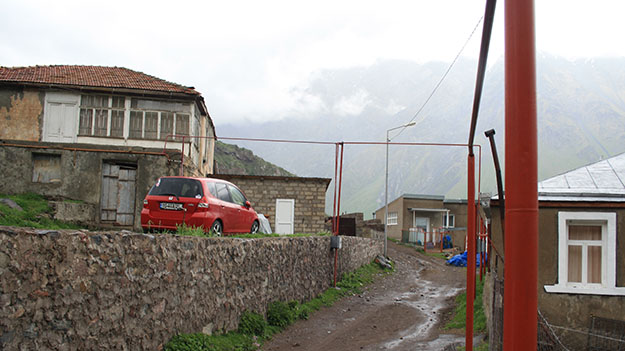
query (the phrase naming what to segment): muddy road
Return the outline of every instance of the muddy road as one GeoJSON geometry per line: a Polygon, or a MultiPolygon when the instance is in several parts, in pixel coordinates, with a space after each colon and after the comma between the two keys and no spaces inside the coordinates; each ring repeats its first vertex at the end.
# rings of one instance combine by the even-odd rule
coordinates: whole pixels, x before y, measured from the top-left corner
{"type": "Polygon", "coordinates": [[[445,265],[442,259],[428,256],[417,252],[413,249],[388,242],[388,254],[396,262],[396,272],[373,283],[362,294],[344,298],[333,306],[316,312],[307,320],[299,321],[263,345],[263,351],[299,350],[303,351],[376,350],[442,350],[446,345],[464,341],[464,334],[441,330],[451,316],[455,297],[465,287],[466,269],[445,265]]]}

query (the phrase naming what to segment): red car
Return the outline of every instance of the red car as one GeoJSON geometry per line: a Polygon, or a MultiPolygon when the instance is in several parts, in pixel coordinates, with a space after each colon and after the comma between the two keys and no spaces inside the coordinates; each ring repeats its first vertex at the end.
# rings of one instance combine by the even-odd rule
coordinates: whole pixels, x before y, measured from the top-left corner
{"type": "Polygon", "coordinates": [[[231,183],[220,179],[187,177],[161,177],[151,189],[144,200],[141,216],[141,224],[144,232],[155,230],[176,230],[178,225],[185,224],[192,227],[202,227],[205,232],[210,232],[219,236],[225,233],[258,233],[259,223],[257,214],[241,190],[231,183]]]}

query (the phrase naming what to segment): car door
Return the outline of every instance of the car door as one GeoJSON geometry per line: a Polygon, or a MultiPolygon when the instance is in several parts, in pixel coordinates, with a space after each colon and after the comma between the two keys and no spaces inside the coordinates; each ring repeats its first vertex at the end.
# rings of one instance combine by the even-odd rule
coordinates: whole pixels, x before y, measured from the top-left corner
{"type": "Polygon", "coordinates": [[[216,182],[215,186],[217,197],[220,201],[219,206],[221,211],[223,228],[224,233],[229,233],[238,232],[237,227],[237,219],[239,211],[238,208],[239,206],[233,203],[227,184],[216,182]]]}
{"type": "Polygon", "coordinates": [[[254,217],[255,212],[252,208],[245,205],[247,200],[243,193],[236,187],[232,185],[228,184],[228,188],[233,202],[237,207],[237,217],[236,224],[237,232],[244,233],[249,233],[254,217]]]}

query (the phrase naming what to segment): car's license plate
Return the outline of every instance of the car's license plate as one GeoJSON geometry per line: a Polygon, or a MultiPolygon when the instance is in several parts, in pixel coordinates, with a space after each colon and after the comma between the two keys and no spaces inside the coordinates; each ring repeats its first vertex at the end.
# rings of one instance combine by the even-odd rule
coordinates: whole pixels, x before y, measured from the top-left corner
{"type": "Polygon", "coordinates": [[[161,202],[160,204],[160,208],[164,210],[182,210],[183,206],[183,204],[181,203],[175,203],[165,202],[161,202]]]}

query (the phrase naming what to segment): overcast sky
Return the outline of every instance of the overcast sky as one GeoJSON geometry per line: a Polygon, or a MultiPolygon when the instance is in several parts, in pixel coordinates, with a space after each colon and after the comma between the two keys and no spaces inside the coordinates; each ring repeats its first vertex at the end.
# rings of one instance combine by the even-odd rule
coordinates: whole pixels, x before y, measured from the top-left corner
{"type": "MultiPolygon", "coordinates": [[[[402,59],[421,63],[433,60],[451,62],[470,34],[484,12],[485,0],[391,1],[231,1],[112,1],[100,2],[78,1],[16,1],[2,0],[2,18],[0,25],[0,66],[18,66],[68,64],[122,66],[195,88],[202,93],[216,124],[278,119],[308,107],[300,92],[313,74],[323,69],[332,69],[371,64],[384,59],[402,59]]],[[[625,56],[624,31],[625,0],[536,0],[536,26],[538,50],[572,59],[603,56],[625,56]]],[[[503,1],[498,1],[490,62],[503,55],[503,1]]],[[[462,55],[474,58],[478,56],[481,24],[462,55]]]]}

